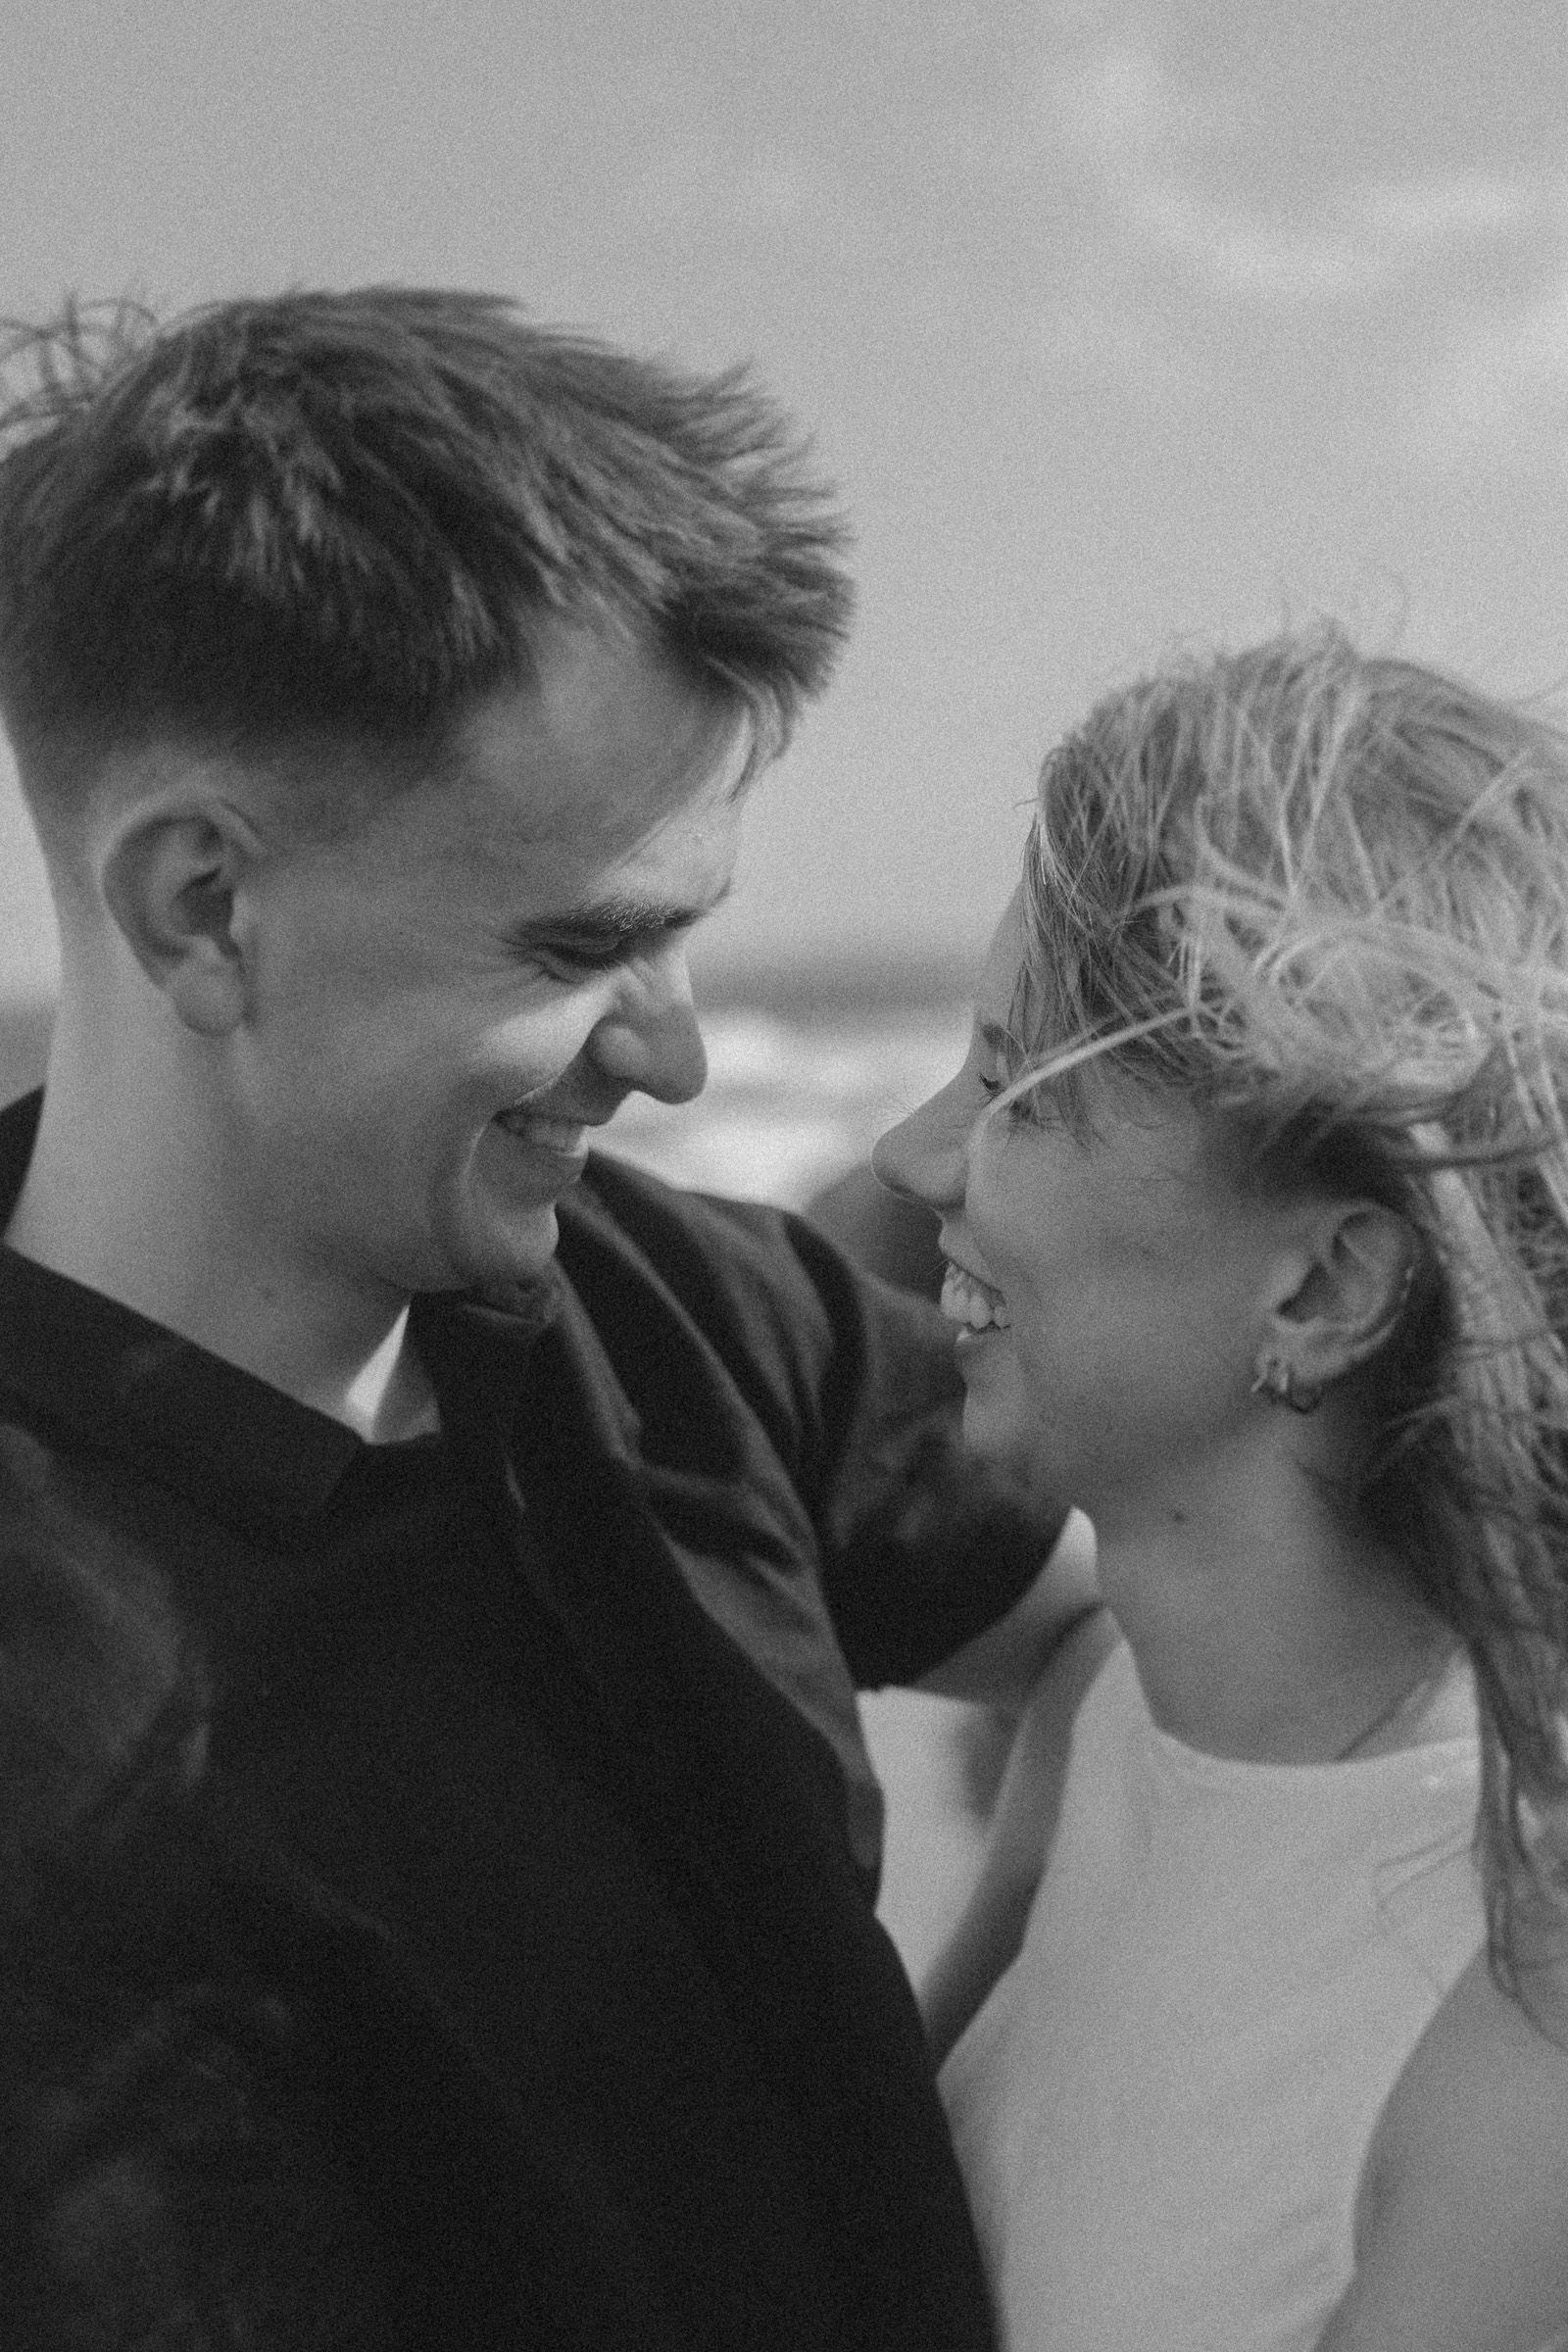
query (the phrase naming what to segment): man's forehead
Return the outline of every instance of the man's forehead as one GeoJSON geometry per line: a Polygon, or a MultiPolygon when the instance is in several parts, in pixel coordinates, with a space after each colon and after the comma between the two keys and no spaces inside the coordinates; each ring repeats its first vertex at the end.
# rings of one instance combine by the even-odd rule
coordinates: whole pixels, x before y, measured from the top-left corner
{"type": "Polygon", "coordinates": [[[563,639],[535,682],[493,695],[466,714],[449,741],[441,765],[446,783],[456,784],[474,814],[485,814],[516,834],[582,847],[635,844],[670,823],[717,809],[743,795],[759,763],[758,729],[740,698],[704,683],[654,651],[577,633],[563,639]]]}
{"type": "Polygon", "coordinates": [[[516,820],[506,808],[496,819],[484,795],[477,809],[470,804],[443,857],[450,886],[485,907],[519,952],[547,943],[605,956],[661,934],[688,929],[712,911],[730,894],[739,852],[742,801],[731,774],[723,768],[667,801],[627,798],[616,810],[568,810],[558,823],[538,827],[526,811],[516,820]]]}

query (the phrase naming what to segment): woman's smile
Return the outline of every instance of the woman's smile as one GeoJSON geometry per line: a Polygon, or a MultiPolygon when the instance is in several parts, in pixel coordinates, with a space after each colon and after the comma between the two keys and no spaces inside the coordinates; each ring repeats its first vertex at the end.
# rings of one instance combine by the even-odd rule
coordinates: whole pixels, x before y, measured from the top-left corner
{"type": "Polygon", "coordinates": [[[1011,1312],[1002,1293],[962,1264],[950,1258],[946,1269],[940,1302],[943,1315],[959,1326],[958,1344],[976,1341],[991,1332],[1011,1328],[1011,1312]]]}

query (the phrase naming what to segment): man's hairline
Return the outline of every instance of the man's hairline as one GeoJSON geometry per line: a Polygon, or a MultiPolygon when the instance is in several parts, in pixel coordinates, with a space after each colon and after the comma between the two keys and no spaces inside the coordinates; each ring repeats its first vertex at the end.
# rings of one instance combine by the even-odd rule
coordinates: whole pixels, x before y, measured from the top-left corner
{"type": "MultiPolygon", "coordinates": [[[[93,811],[116,794],[113,779],[154,766],[228,773],[258,780],[278,813],[280,848],[326,848],[350,842],[393,804],[416,792],[449,784],[460,768],[464,730],[485,707],[533,692],[534,676],[524,673],[469,697],[425,729],[379,737],[362,730],[312,727],[254,746],[196,729],[60,730],[51,744],[29,749],[16,724],[9,729],[18,775],[50,876],[77,886],[83,878],[79,856],[93,832],[93,811]],[[324,792],[314,811],[308,807],[312,778],[356,771],[363,788],[346,791],[339,812],[329,813],[324,792]],[[76,764],[85,772],[70,796],[55,793],[44,769],[76,764]]],[[[765,725],[760,702],[736,681],[696,667],[666,646],[651,646],[731,719],[723,754],[689,782],[693,791],[717,768],[743,728],[751,735],[746,755],[723,800],[727,808],[743,802],[759,777],[782,756],[788,727],[765,725]]]]}

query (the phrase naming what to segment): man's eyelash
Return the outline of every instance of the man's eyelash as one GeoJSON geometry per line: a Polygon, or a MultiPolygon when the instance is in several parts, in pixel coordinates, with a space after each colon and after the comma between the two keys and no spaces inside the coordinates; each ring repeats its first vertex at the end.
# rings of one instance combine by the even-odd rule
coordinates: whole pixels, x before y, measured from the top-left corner
{"type": "Polygon", "coordinates": [[[559,941],[539,944],[532,952],[538,959],[578,970],[607,970],[627,959],[632,951],[627,943],[572,943],[559,941]]]}
{"type": "Polygon", "coordinates": [[[561,939],[536,943],[529,953],[541,960],[581,971],[608,971],[660,953],[666,945],[679,944],[694,927],[691,923],[672,924],[662,930],[623,935],[612,939],[576,941],[561,939]]]}

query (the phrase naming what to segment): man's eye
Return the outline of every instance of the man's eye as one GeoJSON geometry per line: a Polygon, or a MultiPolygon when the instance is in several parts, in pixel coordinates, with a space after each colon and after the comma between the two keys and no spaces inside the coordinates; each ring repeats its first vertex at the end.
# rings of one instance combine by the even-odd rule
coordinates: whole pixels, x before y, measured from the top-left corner
{"type": "Polygon", "coordinates": [[[599,943],[585,944],[559,941],[538,944],[532,952],[537,960],[573,974],[608,971],[626,958],[627,950],[623,945],[599,943]]]}

